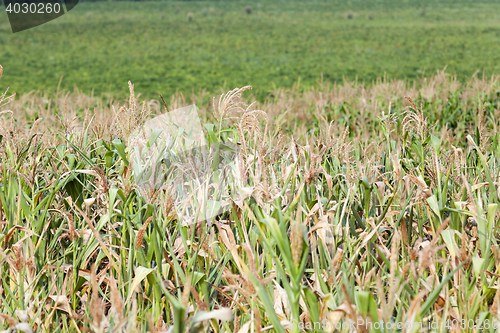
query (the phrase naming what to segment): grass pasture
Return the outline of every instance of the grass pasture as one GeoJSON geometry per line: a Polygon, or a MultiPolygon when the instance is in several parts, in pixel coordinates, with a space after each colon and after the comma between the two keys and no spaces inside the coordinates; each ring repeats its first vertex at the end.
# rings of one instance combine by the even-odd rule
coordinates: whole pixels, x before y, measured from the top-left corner
{"type": "MultiPolygon", "coordinates": [[[[228,92],[223,104],[199,104],[201,119],[207,125],[207,138],[215,148],[233,141],[245,147],[237,156],[247,179],[246,196],[228,211],[206,223],[188,225],[177,219],[173,210],[174,200],[167,188],[144,192],[134,181],[123,123],[140,125],[141,115],[163,113],[160,102],[137,99],[132,89],[129,100],[111,106],[99,99],[84,94],[59,92],[54,98],[38,92],[11,100],[1,97],[0,266],[0,309],[4,327],[36,332],[265,332],[332,332],[335,324],[354,322],[418,323],[431,331],[476,332],[471,323],[491,332],[499,314],[498,278],[500,263],[498,221],[500,144],[498,132],[500,78],[482,79],[474,77],[462,83],[447,74],[440,73],[411,85],[403,81],[380,82],[368,88],[360,84],[327,85],[304,91],[283,88],[275,91],[266,102],[244,107],[254,96],[228,92]]],[[[167,103],[170,111],[190,102],[175,94],[167,103]]]]}
{"type": "Polygon", "coordinates": [[[89,95],[94,91],[95,96],[110,93],[117,98],[128,98],[121,86],[130,79],[146,98],[158,98],[158,93],[169,96],[177,92],[187,95],[207,91],[210,95],[219,94],[221,86],[226,90],[252,84],[261,100],[275,87],[291,87],[299,81],[302,88],[311,88],[323,75],[324,80],[342,82],[343,78],[369,83],[385,74],[390,78],[413,79],[447,68],[448,73],[455,73],[464,81],[476,71],[484,72],[487,77],[500,71],[500,5],[495,1],[389,1],[373,2],[361,1],[257,1],[249,3],[237,1],[83,2],[67,15],[35,29],[12,34],[5,14],[0,14],[0,59],[6,70],[0,89],[10,86],[12,92],[23,93],[36,90],[56,92],[62,77],[60,89],[69,90],[76,86],[89,95]],[[250,5],[252,14],[246,14],[245,8],[250,5]]]}

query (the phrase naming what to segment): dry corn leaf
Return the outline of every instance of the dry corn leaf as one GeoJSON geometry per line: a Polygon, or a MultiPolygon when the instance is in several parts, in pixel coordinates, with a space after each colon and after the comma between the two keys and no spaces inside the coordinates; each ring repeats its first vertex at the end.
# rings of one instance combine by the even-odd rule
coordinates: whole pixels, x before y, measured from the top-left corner
{"type": "Polygon", "coordinates": [[[329,324],[326,331],[330,333],[334,332],[336,330],[335,327],[345,315],[345,311],[344,311],[340,309],[335,309],[337,310],[330,311],[328,315],[328,320],[329,324]]]}
{"type": "Polygon", "coordinates": [[[227,308],[223,308],[219,309],[207,312],[203,311],[198,312],[193,319],[193,322],[198,322],[207,320],[214,319],[225,321],[232,321],[233,319],[233,315],[231,309],[227,308]]]}
{"type": "Polygon", "coordinates": [[[291,311],[290,304],[287,293],[286,293],[285,289],[280,286],[275,280],[272,281],[275,283],[274,294],[274,309],[279,319],[281,320],[285,319],[290,318],[290,313],[291,311]]]}
{"type": "Polygon", "coordinates": [[[247,321],[246,323],[242,325],[238,331],[238,333],[248,333],[250,329],[250,327],[252,323],[252,321],[247,321]]]}

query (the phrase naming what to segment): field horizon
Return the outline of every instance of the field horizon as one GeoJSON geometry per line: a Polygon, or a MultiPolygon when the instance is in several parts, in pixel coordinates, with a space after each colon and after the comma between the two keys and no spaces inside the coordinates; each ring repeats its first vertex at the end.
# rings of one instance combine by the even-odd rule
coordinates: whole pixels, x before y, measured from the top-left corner
{"type": "Polygon", "coordinates": [[[369,83],[384,75],[389,79],[413,79],[445,69],[463,81],[477,71],[489,76],[500,72],[500,4],[490,1],[475,2],[473,6],[466,1],[456,2],[442,0],[414,2],[383,1],[367,5],[362,1],[353,1],[348,4],[338,1],[285,2],[259,1],[248,4],[243,1],[82,2],[63,17],[36,28],[12,35],[6,15],[0,15],[0,59],[7,70],[0,88],[5,89],[7,82],[12,92],[23,93],[39,89],[45,91],[70,90],[75,85],[88,94],[110,93],[119,98],[127,98],[122,88],[123,82],[132,81],[145,97],[157,99],[158,93],[169,96],[177,92],[185,95],[204,90],[213,95],[237,86],[251,85],[260,92],[260,100],[276,87],[291,88],[297,81],[306,89],[315,85],[317,81],[342,82],[344,78],[369,83]],[[247,14],[245,7],[251,7],[251,14],[247,14]]]}

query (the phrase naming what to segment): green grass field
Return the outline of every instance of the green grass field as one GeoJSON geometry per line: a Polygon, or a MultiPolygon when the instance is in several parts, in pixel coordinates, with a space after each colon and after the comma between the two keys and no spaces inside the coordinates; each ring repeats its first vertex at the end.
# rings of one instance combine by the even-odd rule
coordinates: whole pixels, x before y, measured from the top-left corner
{"type": "Polygon", "coordinates": [[[250,3],[239,1],[167,1],[163,2],[125,2],[81,3],[73,11],[59,19],[34,29],[12,35],[5,12],[0,15],[0,59],[6,70],[1,87],[11,86],[11,92],[24,93],[33,90],[55,91],[62,76],[61,89],[73,89],[74,85],[89,94],[111,93],[124,98],[124,82],[131,80],[146,97],[156,98],[158,93],[168,96],[178,91],[186,95],[203,89],[211,93],[221,93],[220,87],[227,89],[250,84],[263,96],[274,87],[290,87],[299,80],[301,87],[311,87],[322,77],[328,81],[342,81],[344,77],[369,82],[385,74],[390,78],[416,78],[445,68],[463,79],[478,71],[491,75],[500,71],[500,4],[495,2],[443,1],[383,1],[368,4],[363,1],[312,1],[303,3],[298,1],[258,1],[250,3]],[[253,8],[250,15],[243,10],[248,4],[253,8]],[[188,13],[192,13],[193,20],[188,22],[188,13]]]}

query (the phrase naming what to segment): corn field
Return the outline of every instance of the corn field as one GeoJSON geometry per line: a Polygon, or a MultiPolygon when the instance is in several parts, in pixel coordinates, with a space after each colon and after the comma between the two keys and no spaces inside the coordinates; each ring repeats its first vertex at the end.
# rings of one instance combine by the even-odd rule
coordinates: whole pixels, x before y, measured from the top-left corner
{"type": "MultiPolygon", "coordinates": [[[[500,182],[500,77],[480,78],[476,75],[463,83],[443,71],[414,82],[382,79],[369,85],[346,81],[342,84],[321,83],[306,92],[295,88],[274,90],[264,102],[257,103],[249,87],[237,88],[212,99],[206,93],[190,96],[174,95],[169,99],[142,101],[130,82],[128,101],[107,101],[78,92],[33,92],[20,96],[0,95],[0,328],[4,332],[353,332],[374,332],[463,332],[496,331],[496,320],[500,318],[499,186],[500,182]],[[205,219],[180,219],[178,198],[170,186],[142,187],[134,168],[129,136],[151,118],[192,104],[197,106],[206,145],[217,152],[233,145],[240,187],[215,182],[207,196],[229,192],[225,208],[205,219]]],[[[210,160],[209,167],[220,162],[210,160]]]]}

